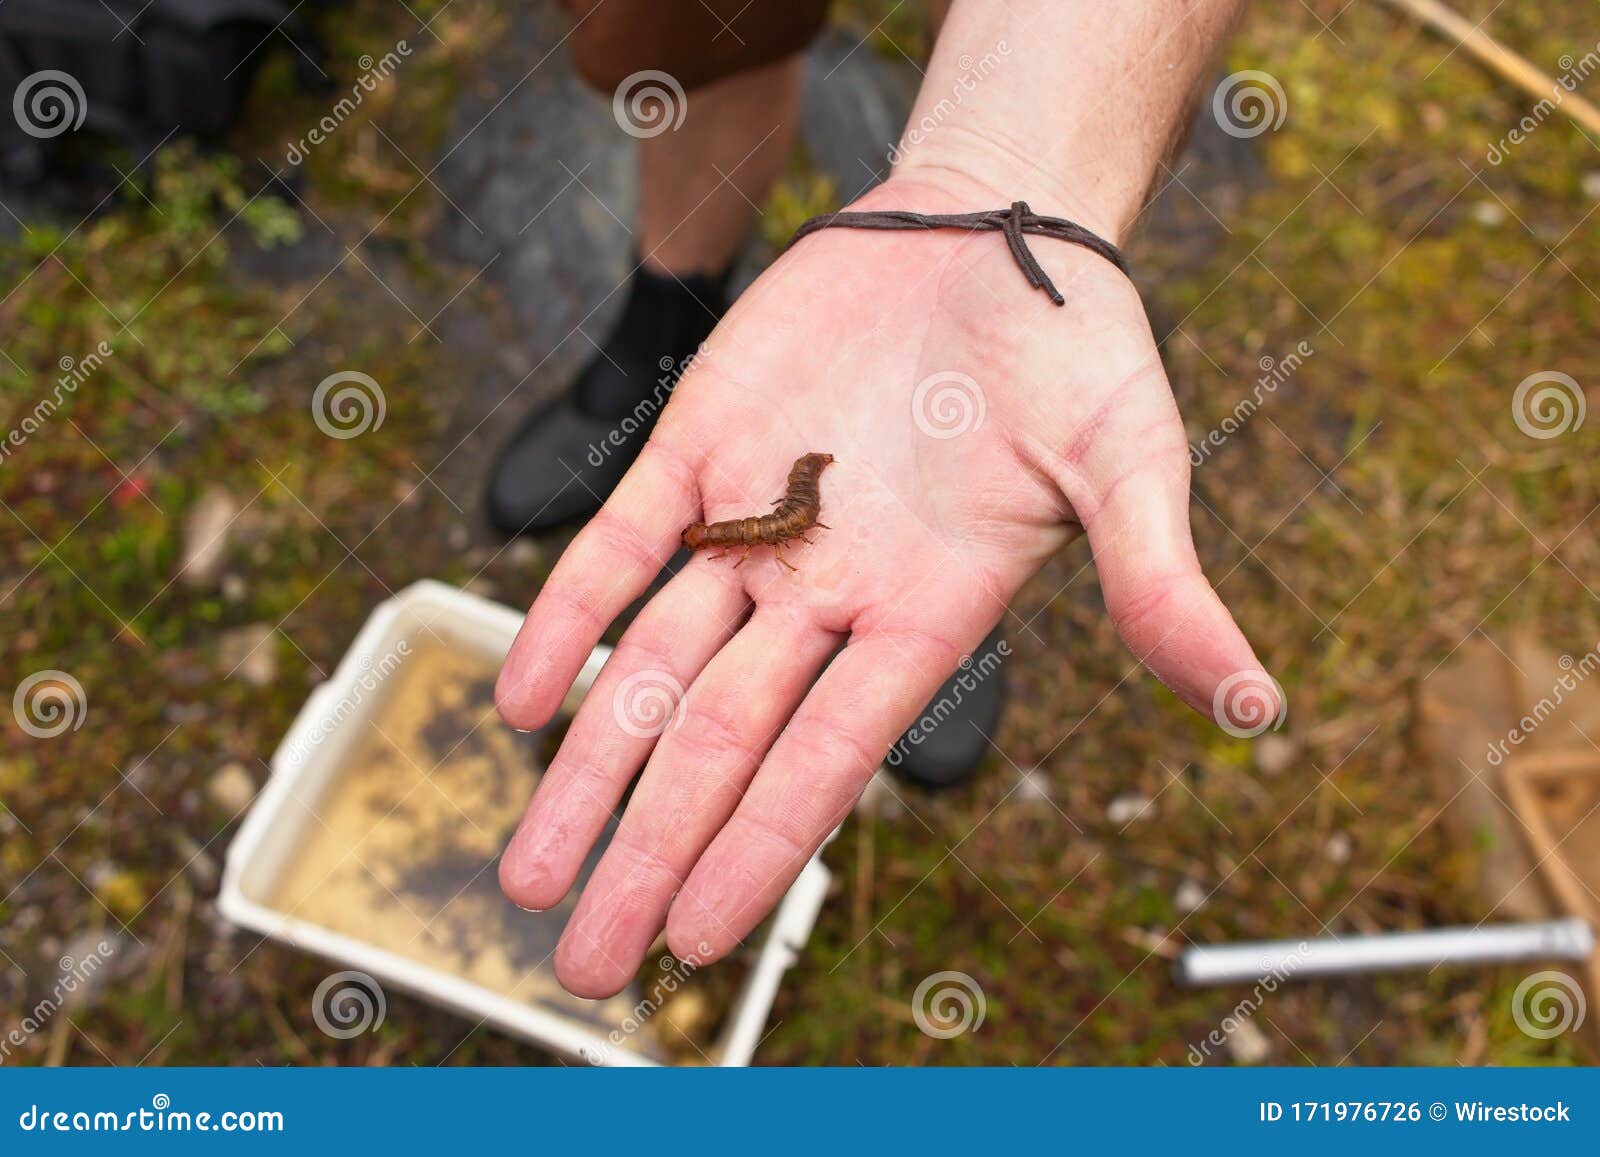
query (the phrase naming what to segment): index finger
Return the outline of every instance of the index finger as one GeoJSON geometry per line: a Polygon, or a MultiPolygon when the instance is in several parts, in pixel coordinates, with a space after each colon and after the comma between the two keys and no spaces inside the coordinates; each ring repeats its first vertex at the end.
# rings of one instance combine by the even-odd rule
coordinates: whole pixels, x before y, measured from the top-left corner
{"type": "Polygon", "coordinates": [[[697,517],[699,506],[698,484],[691,464],[652,438],[609,499],[564,552],[550,578],[535,599],[500,672],[494,695],[501,716],[513,727],[533,729],[547,724],[609,624],[647,588],[679,546],[682,528],[697,517]]]}

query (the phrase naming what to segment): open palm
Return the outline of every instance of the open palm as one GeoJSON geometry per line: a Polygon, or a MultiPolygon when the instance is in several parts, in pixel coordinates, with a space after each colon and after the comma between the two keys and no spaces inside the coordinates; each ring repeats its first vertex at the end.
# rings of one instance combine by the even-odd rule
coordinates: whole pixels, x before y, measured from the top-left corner
{"type": "MultiPolygon", "coordinates": [[[[526,908],[551,908],[565,895],[631,780],[644,769],[618,830],[585,889],[556,956],[559,979],[577,995],[607,997],[628,983],[663,926],[677,955],[703,964],[728,952],[761,920],[855,801],[893,742],[1000,617],[1017,590],[1065,542],[1087,530],[1111,616],[1128,647],[1185,700],[1209,716],[1220,689],[1246,724],[1277,712],[1275,689],[1200,571],[1189,534],[1187,444],[1142,308],[1132,285],[1102,257],[1053,241],[1033,245],[1068,304],[1060,309],[1028,286],[997,235],[826,231],[804,241],[760,278],[708,340],[627,478],[567,551],[531,609],[499,680],[496,699],[507,722],[526,729],[547,723],[607,625],[646,588],[677,548],[685,525],[762,513],[781,492],[790,464],[807,451],[834,455],[821,483],[823,530],[784,549],[793,573],[760,546],[742,566],[700,552],[634,619],[580,710],[502,860],[499,879],[509,897],[526,908]]],[[[853,207],[955,212],[984,206],[929,185],[894,179],[853,207]]]]}

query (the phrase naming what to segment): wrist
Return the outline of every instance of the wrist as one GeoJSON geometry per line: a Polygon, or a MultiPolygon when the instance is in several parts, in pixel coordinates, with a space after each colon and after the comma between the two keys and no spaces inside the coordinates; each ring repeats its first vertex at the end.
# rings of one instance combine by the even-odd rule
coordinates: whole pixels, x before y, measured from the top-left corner
{"type": "Polygon", "coordinates": [[[1024,200],[1035,213],[1070,219],[1113,244],[1122,247],[1142,207],[1142,195],[1149,182],[1148,174],[1133,175],[1108,163],[1073,166],[1071,176],[1012,142],[1003,134],[989,134],[954,125],[941,128],[938,137],[901,149],[890,181],[937,189],[961,205],[961,212],[1000,208],[1024,200]]]}
{"type": "Polygon", "coordinates": [[[1156,176],[1187,120],[1188,104],[1243,0],[1040,0],[955,0],[930,60],[912,115],[892,156],[895,176],[953,175],[968,185],[968,194],[1002,205],[1024,199],[1037,213],[1071,219],[1117,245],[1125,242],[1156,176]]]}

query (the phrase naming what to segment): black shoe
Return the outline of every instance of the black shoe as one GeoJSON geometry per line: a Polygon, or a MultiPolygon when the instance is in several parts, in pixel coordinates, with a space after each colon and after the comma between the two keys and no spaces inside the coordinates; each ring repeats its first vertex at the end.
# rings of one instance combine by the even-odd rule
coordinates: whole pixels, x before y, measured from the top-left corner
{"type": "Polygon", "coordinates": [[[699,348],[727,308],[727,276],[664,277],[642,268],[635,273],[620,320],[569,389],[552,404],[528,417],[500,453],[491,472],[486,498],[487,516],[494,527],[507,534],[544,531],[596,512],[639,453],[690,356],[699,348]]]}
{"type": "Polygon", "coordinates": [[[890,750],[886,763],[903,778],[925,788],[948,788],[966,783],[976,771],[1001,718],[1005,700],[1003,661],[1010,651],[998,626],[943,685],[912,726],[890,750]]]}

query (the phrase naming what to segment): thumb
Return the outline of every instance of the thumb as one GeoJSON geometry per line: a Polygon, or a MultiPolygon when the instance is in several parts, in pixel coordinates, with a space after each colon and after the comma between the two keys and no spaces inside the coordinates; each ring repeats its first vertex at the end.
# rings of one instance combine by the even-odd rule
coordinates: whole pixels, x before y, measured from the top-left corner
{"type": "Polygon", "coordinates": [[[1109,613],[1125,645],[1162,681],[1186,702],[1236,736],[1254,736],[1282,724],[1287,705],[1281,687],[1264,670],[1235,621],[1200,569],[1189,526],[1189,465],[1186,455],[1148,456],[1104,486],[1085,523],[1109,613]]]}

